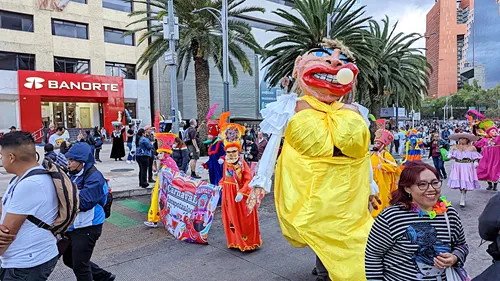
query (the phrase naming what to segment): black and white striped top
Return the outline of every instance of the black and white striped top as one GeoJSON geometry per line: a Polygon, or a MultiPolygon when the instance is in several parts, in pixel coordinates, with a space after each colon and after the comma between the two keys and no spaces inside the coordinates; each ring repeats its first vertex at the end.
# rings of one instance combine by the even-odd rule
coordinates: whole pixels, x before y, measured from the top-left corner
{"type": "MultiPolygon", "coordinates": [[[[368,281],[410,281],[425,280],[446,281],[446,275],[444,270],[436,269],[433,259],[441,253],[450,252],[450,242],[445,215],[441,214],[432,220],[428,216],[419,217],[418,213],[407,210],[400,205],[394,205],[387,208],[378,215],[370,232],[365,253],[365,260],[366,276],[368,281]]],[[[464,263],[469,250],[466,242],[462,224],[456,210],[450,206],[447,212],[450,224],[452,240],[451,245],[452,253],[458,257],[459,265],[464,263]]]]}

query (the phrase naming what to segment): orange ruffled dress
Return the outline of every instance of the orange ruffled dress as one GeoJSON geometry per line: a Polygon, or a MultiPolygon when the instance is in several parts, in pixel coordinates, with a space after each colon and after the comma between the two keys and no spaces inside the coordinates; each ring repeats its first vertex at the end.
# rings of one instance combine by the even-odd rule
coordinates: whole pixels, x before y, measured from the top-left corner
{"type": "Polygon", "coordinates": [[[236,248],[242,251],[254,250],[262,245],[260,230],[258,219],[257,207],[255,207],[251,214],[247,216],[248,210],[246,203],[251,190],[248,185],[253,177],[250,169],[246,162],[240,159],[237,164],[232,164],[224,163],[223,172],[223,176],[219,184],[222,188],[222,219],[227,240],[228,248],[236,248]],[[238,193],[242,193],[245,197],[239,202],[234,202],[238,193]]]}

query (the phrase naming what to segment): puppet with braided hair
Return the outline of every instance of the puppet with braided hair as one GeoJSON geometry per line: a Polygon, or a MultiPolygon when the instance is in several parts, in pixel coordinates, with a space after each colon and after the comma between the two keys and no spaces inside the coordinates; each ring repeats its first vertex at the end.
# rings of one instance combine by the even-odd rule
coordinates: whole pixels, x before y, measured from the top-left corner
{"type": "Polygon", "coordinates": [[[318,275],[317,280],[366,280],[364,266],[364,253],[369,232],[373,221],[368,208],[368,203],[372,194],[378,194],[376,185],[371,179],[372,172],[368,150],[370,139],[368,110],[357,104],[346,104],[339,101],[352,91],[359,70],[354,62],[354,54],[339,40],[324,40],[322,45],[305,53],[296,59],[293,74],[299,89],[303,95],[299,98],[297,92],[280,96],[278,100],[261,111],[264,120],[260,125],[263,132],[272,135],[259,164],[258,171],[250,185],[254,188],[249,201],[249,207],[253,207],[263,193],[271,191],[271,178],[275,170],[274,194],[278,217],[283,235],[295,247],[310,246],[317,256],[316,268],[312,273],[318,275]],[[275,165],[279,147],[282,136],[284,140],[281,154],[275,165]]]}

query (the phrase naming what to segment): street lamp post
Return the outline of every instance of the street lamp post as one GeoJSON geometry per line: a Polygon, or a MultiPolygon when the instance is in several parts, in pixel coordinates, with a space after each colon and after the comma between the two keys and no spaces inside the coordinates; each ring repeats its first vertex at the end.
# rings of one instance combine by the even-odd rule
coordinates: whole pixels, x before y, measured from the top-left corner
{"type": "Polygon", "coordinates": [[[229,111],[229,59],[228,46],[229,42],[228,33],[228,7],[227,0],[222,0],[222,7],[221,11],[210,7],[207,7],[193,10],[192,13],[199,13],[202,11],[208,11],[217,19],[220,24],[222,33],[223,53],[223,80],[224,102],[224,111],[229,111]],[[214,12],[221,14],[219,18],[214,12]]]}
{"type": "Polygon", "coordinates": [[[163,16],[164,35],[164,39],[169,40],[169,49],[165,55],[165,62],[170,68],[170,82],[171,100],[172,128],[172,132],[176,134],[179,132],[179,124],[180,120],[177,121],[178,104],[177,89],[177,55],[175,47],[176,45],[176,41],[179,40],[178,19],[174,14],[174,7],[173,0],[168,0],[168,16],[163,16]]]}

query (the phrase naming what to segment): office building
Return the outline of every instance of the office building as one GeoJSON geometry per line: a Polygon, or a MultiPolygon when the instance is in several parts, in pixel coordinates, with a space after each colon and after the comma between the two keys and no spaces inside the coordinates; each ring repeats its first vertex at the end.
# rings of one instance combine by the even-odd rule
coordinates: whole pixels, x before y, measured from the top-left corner
{"type": "Polygon", "coordinates": [[[448,96],[455,93],[463,86],[460,71],[464,66],[467,52],[470,47],[470,38],[472,22],[474,15],[474,0],[465,0],[461,1],[451,0],[437,0],[433,7],[427,15],[426,24],[426,56],[433,69],[430,80],[429,96],[436,97],[448,96]]]}
{"type": "Polygon", "coordinates": [[[124,36],[127,24],[131,21],[127,14],[135,8],[145,9],[139,4],[133,4],[118,0],[72,0],[64,7],[57,6],[58,1],[2,0],[0,4],[0,89],[0,110],[3,114],[0,120],[0,132],[13,125],[24,130],[34,132],[52,123],[78,131],[80,127],[89,128],[105,126],[109,133],[112,129],[111,122],[117,120],[119,112],[126,108],[133,118],[142,119],[144,123],[151,123],[150,96],[148,76],[137,71],[135,64],[147,45],[136,46],[137,35],[124,36]]]}

